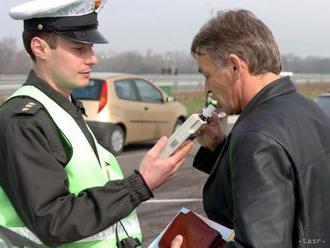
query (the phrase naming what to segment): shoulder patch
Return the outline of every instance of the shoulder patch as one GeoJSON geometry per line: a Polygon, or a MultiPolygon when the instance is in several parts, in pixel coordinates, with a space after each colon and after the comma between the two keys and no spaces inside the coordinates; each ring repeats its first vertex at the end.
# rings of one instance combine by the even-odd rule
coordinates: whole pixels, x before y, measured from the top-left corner
{"type": "Polygon", "coordinates": [[[42,107],[43,106],[39,103],[35,101],[31,100],[30,100],[20,104],[19,104],[16,106],[17,108],[15,111],[16,114],[23,114],[32,115],[38,112],[42,107]]]}

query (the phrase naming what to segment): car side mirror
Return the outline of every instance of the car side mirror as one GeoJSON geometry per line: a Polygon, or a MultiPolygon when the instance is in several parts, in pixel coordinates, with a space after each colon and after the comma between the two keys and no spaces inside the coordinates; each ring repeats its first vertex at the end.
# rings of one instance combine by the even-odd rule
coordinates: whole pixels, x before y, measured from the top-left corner
{"type": "Polygon", "coordinates": [[[166,102],[170,103],[175,101],[176,100],[175,97],[170,96],[166,96],[166,102]]]}

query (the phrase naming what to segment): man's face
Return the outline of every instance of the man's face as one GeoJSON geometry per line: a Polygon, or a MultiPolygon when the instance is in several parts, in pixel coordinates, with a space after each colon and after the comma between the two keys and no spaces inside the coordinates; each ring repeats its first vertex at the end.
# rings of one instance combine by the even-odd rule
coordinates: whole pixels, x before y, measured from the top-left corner
{"type": "Polygon", "coordinates": [[[204,74],[205,80],[205,89],[208,91],[212,91],[213,95],[211,96],[216,99],[218,103],[218,107],[222,107],[227,114],[235,114],[240,112],[239,102],[238,95],[239,97],[238,85],[234,78],[232,71],[228,66],[223,68],[219,68],[212,63],[212,58],[204,51],[202,55],[198,55],[197,60],[200,73],[204,74]]]}
{"type": "Polygon", "coordinates": [[[91,44],[87,44],[75,42],[69,40],[58,36],[57,38],[56,49],[49,49],[47,54],[46,61],[45,65],[47,68],[48,75],[54,86],[62,91],[70,91],[76,88],[83,87],[88,85],[92,66],[97,63],[97,61],[94,53],[91,44]]]}

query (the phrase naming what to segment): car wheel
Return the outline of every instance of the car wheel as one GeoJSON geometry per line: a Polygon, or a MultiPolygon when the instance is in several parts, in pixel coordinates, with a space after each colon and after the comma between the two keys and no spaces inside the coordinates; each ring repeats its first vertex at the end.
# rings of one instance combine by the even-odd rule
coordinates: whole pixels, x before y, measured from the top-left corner
{"type": "Polygon", "coordinates": [[[125,133],[122,127],[116,125],[113,129],[109,134],[108,138],[109,142],[109,148],[111,152],[115,155],[118,155],[123,150],[125,142],[125,133]]]}
{"type": "Polygon", "coordinates": [[[174,126],[173,133],[182,125],[184,121],[182,119],[178,119],[175,124],[174,126]]]}

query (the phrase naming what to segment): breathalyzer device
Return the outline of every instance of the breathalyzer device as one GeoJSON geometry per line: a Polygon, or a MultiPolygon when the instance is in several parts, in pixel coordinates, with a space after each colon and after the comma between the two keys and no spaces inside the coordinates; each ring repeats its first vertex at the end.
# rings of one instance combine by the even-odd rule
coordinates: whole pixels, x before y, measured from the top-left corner
{"type": "Polygon", "coordinates": [[[160,158],[166,158],[173,154],[176,149],[186,140],[190,138],[193,138],[203,125],[206,124],[206,119],[212,116],[212,112],[214,112],[216,108],[212,105],[210,105],[206,108],[204,108],[201,114],[197,114],[197,113],[191,115],[169,138],[166,146],[162,151],[160,155],[160,158]]]}

